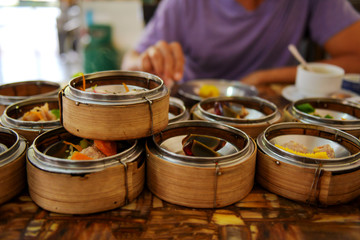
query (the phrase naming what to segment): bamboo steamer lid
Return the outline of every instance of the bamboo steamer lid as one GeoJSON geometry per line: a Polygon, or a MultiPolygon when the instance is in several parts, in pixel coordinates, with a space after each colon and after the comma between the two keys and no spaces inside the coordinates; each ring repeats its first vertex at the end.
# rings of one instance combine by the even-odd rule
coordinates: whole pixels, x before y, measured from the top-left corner
{"type": "Polygon", "coordinates": [[[125,83],[131,91],[126,94],[106,94],[80,90],[83,88],[83,78],[79,77],[72,79],[68,85],[63,89],[59,95],[61,114],[61,122],[65,129],[74,135],[84,138],[106,140],[118,140],[137,139],[149,136],[158,132],[165,128],[168,123],[169,101],[169,92],[161,79],[154,75],[143,72],[119,71],[103,71],[85,75],[85,89],[108,86],[121,86],[125,83]]]}
{"type": "Polygon", "coordinates": [[[20,136],[14,131],[8,128],[0,127],[0,150],[1,148],[0,155],[0,204],[4,203],[14,197],[21,192],[26,185],[25,159],[26,155],[27,144],[25,139],[20,136]]]}
{"type": "Polygon", "coordinates": [[[245,197],[252,190],[254,179],[256,155],[256,145],[252,139],[242,131],[233,127],[217,123],[204,121],[197,121],[193,120],[189,121],[178,122],[169,124],[167,128],[161,132],[148,139],[146,144],[147,160],[147,184],[150,190],[159,198],[172,203],[184,206],[200,208],[217,208],[226,206],[238,201],[245,197]],[[182,152],[182,146],[181,141],[187,134],[197,134],[211,136],[220,138],[226,141],[226,145],[220,149],[222,156],[216,157],[205,157],[185,156],[182,152]]]}
{"type": "Polygon", "coordinates": [[[279,123],[269,127],[261,134],[257,138],[258,149],[256,179],[263,187],[272,192],[281,196],[294,200],[322,206],[333,205],[347,202],[357,198],[360,194],[360,140],[353,136],[343,131],[334,128],[326,127],[320,125],[300,123],[279,123]],[[327,159],[320,159],[300,156],[283,150],[275,146],[275,144],[282,145],[291,140],[303,145],[310,149],[328,144],[334,149],[335,154],[335,158],[327,159]]]}
{"type": "Polygon", "coordinates": [[[21,101],[31,97],[37,97],[56,96],[61,89],[61,87],[59,83],[49,81],[39,80],[34,80],[32,81],[23,81],[5,84],[0,85],[0,114],[2,114],[6,107],[19,101],[21,101]]]}
{"type": "Polygon", "coordinates": [[[27,151],[27,177],[30,196],[36,204],[45,209],[54,212],[70,214],[84,214],[100,212],[116,208],[124,205],[132,201],[140,194],[143,189],[144,184],[145,164],[144,148],[142,143],[138,140],[120,141],[127,146],[116,155],[95,160],[70,160],[62,158],[57,155],[58,148],[62,146],[62,140],[70,141],[77,138],[69,133],[62,127],[45,132],[37,137],[27,151]]]}
{"type": "Polygon", "coordinates": [[[255,138],[269,126],[272,124],[280,122],[283,120],[282,114],[281,114],[276,105],[264,99],[257,97],[217,97],[215,98],[210,98],[203,100],[199,103],[193,106],[194,107],[190,110],[193,119],[198,120],[202,120],[213,121],[223,123],[240,129],[247,133],[250,137],[255,138]],[[232,103],[239,104],[243,105],[249,113],[248,115],[241,119],[229,117],[221,116],[214,113],[214,104],[217,102],[232,103]]]}
{"type": "Polygon", "coordinates": [[[345,131],[359,138],[360,136],[360,105],[353,102],[342,99],[326,98],[306,98],[294,102],[290,104],[285,107],[284,112],[288,121],[297,121],[305,123],[315,124],[332,127],[345,131]],[[312,105],[318,114],[324,116],[328,114],[334,118],[331,119],[312,115],[301,111],[296,108],[296,105],[308,103],[312,105]]]}
{"type": "Polygon", "coordinates": [[[16,131],[20,135],[26,138],[30,145],[36,137],[40,134],[51,129],[57,128],[61,126],[60,120],[44,121],[24,121],[20,119],[25,113],[38,106],[39,107],[47,103],[49,104],[49,109],[59,109],[58,98],[55,96],[51,96],[53,97],[31,98],[23,101],[17,102],[7,107],[4,112],[0,119],[1,125],[5,127],[10,128],[16,131]]]}
{"type": "Polygon", "coordinates": [[[174,97],[170,97],[169,108],[169,123],[173,123],[175,122],[189,120],[190,116],[190,115],[184,104],[184,103],[181,99],[174,97]]]}

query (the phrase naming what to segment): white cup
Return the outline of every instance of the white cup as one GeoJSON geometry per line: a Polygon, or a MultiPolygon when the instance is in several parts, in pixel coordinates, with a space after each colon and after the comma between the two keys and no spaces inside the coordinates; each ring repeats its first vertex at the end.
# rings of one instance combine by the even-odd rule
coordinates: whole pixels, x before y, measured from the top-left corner
{"type": "Polygon", "coordinates": [[[342,68],[334,65],[323,63],[308,63],[312,71],[307,70],[306,71],[302,65],[297,66],[297,71],[295,85],[300,94],[306,97],[326,97],[340,90],[345,72],[342,68]]]}

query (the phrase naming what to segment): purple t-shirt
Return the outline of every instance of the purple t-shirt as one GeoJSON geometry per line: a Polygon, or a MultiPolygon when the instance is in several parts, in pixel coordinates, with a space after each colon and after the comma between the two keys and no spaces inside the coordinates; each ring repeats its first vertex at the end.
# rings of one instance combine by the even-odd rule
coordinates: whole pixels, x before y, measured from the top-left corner
{"type": "Polygon", "coordinates": [[[145,29],[136,50],[142,52],[151,45],[155,44],[158,40],[177,41],[182,45],[186,58],[184,77],[184,81],[203,78],[220,78],[232,80],[238,79],[256,70],[296,64],[296,60],[291,55],[287,48],[290,43],[299,45],[305,34],[320,45],[324,44],[330,37],[351,24],[360,19],[360,15],[347,0],[265,0],[255,11],[248,11],[234,0],[162,0],[154,16],[145,29]]]}

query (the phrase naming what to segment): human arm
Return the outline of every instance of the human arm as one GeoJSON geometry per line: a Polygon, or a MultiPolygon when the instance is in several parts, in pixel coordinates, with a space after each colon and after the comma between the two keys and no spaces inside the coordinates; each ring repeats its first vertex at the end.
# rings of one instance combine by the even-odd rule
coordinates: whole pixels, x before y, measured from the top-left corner
{"type": "Polygon", "coordinates": [[[344,68],[345,72],[350,73],[360,73],[360,20],[359,20],[342,31],[335,35],[326,42],[324,46],[325,50],[331,57],[320,62],[324,62],[337,65],[344,68]]]}
{"type": "Polygon", "coordinates": [[[266,84],[273,83],[289,83],[289,84],[294,82],[296,74],[296,66],[292,66],[288,67],[285,67],[275,68],[263,70],[259,70],[251,73],[247,75],[241,79],[240,80],[242,83],[252,85],[266,84]]]}
{"type": "MultiPolygon", "coordinates": [[[[324,46],[324,50],[330,55],[330,58],[325,59],[318,61],[340,66],[348,73],[360,73],[360,21],[357,21],[333,36],[329,40],[325,42],[324,46]]],[[[247,84],[254,85],[270,83],[293,83],[295,79],[296,73],[296,66],[291,66],[289,67],[283,67],[271,69],[263,70],[256,71],[248,75],[241,79],[241,82],[247,84]]]]}
{"type": "Polygon", "coordinates": [[[156,43],[156,44],[149,47],[142,53],[140,53],[134,50],[131,50],[125,54],[122,64],[121,68],[124,70],[142,71],[147,72],[154,74],[158,76],[164,80],[165,85],[170,86],[173,84],[173,81],[180,81],[183,76],[184,66],[185,60],[183,51],[181,46],[178,42],[174,42],[168,43],[161,40],[156,43]]]}

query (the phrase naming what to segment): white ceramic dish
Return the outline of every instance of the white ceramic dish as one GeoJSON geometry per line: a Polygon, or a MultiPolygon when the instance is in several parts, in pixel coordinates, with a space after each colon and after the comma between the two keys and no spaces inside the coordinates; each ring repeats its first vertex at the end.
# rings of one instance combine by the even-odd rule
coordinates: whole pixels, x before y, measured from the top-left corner
{"type": "MultiPolygon", "coordinates": [[[[300,93],[298,90],[295,85],[289,85],[282,90],[282,96],[287,100],[291,102],[306,98],[306,96],[300,93]]],[[[341,90],[335,93],[344,94],[346,94],[350,96],[350,98],[353,98],[358,96],[356,93],[342,89],[343,90],[341,90]]],[[[332,94],[328,96],[326,97],[331,97],[332,94]]],[[[323,96],[319,96],[317,97],[321,97],[323,96]]]]}

